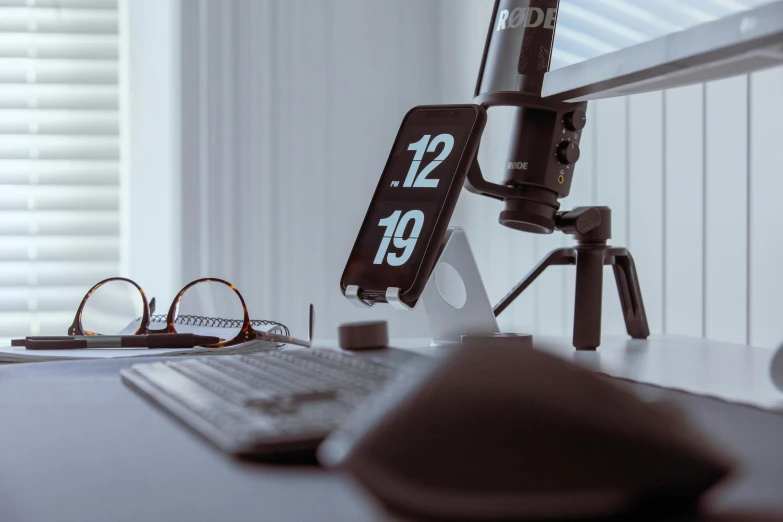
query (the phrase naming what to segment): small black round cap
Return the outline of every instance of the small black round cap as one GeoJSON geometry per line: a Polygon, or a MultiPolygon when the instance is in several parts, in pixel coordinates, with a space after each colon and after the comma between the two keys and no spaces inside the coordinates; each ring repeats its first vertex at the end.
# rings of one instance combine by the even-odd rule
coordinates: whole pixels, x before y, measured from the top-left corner
{"type": "Polygon", "coordinates": [[[366,321],[362,322],[345,323],[338,326],[338,330],[339,344],[342,349],[349,350],[359,350],[385,348],[388,344],[388,329],[386,321],[366,321]]]}

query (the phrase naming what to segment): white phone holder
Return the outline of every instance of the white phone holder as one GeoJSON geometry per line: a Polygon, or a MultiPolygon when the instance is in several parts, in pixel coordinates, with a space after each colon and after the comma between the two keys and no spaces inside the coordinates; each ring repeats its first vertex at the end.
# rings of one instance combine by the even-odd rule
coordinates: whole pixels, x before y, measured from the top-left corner
{"type": "MultiPolygon", "coordinates": [[[[441,253],[420,299],[427,314],[433,338],[432,347],[461,345],[463,335],[491,337],[499,333],[499,328],[466,235],[461,227],[449,227],[444,237],[441,253]]],[[[386,294],[387,302],[395,308],[408,310],[411,308],[399,299],[400,288],[388,288],[386,294]]],[[[357,306],[368,307],[373,305],[358,297],[358,287],[351,285],[346,288],[345,296],[357,306]]]]}

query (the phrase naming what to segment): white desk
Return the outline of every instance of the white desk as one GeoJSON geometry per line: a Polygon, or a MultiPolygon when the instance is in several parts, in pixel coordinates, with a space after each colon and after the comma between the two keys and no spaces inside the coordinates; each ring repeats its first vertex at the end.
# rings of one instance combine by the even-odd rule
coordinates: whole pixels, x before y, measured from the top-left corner
{"type": "MultiPolygon", "coordinates": [[[[578,351],[573,348],[570,339],[551,337],[533,337],[536,348],[576,363],[588,369],[614,377],[656,386],[783,412],[783,393],[774,387],[770,377],[769,370],[774,351],[769,349],[682,336],[652,336],[647,340],[636,340],[623,336],[608,336],[603,339],[602,344],[596,351],[578,351]]],[[[429,352],[427,339],[409,339],[391,343],[393,347],[425,353],[429,352]]],[[[326,341],[325,345],[336,346],[336,341],[326,341]]]]}
{"type": "Polygon", "coordinates": [[[576,352],[567,339],[541,338],[541,348],[593,370],[615,377],[759,407],[783,411],[783,393],[775,388],[770,377],[769,370],[774,351],[764,348],[679,336],[653,336],[645,341],[619,337],[606,337],[596,352],[576,352]]]}

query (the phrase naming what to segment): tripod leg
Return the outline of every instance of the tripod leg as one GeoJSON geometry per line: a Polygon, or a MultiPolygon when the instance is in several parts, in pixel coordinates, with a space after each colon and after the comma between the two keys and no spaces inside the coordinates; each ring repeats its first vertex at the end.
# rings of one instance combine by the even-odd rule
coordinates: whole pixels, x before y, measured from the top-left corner
{"type": "Polygon", "coordinates": [[[575,260],[575,250],[572,248],[560,248],[550,252],[505,296],[493,307],[494,316],[498,316],[549,266],[554,265],[565,265],[574,264],[575,260]]]}
{"type": "Polygon", "coordinates": [[[601,331],[602,296],[604,257],[604,249],[578,247],[576,251],[576,279],[573,342],[574,347],[578,350],[594,350],[600,345],[601,331]]]}
{"type": "Polygon", "coordinates": [[[646,339],[650,333],[643,302],[642,296],[635,264],[631,255],[627,250],[623,249],[615,255],[615,261],[613,267],[625,321],[627,332],[633,339],[646,339]]]}

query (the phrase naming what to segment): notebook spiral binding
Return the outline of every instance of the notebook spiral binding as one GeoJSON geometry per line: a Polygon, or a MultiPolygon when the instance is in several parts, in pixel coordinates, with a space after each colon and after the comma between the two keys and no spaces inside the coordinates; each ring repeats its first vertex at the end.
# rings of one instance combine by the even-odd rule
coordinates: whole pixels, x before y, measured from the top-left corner
{"type": "MultiPolygon", "coordinates": [[[[174,324],[178,324],[213,327],[234,328],[241,328],[243,320],[217,318],[188,315],[178,315],[174,324]]],[[[275,321],[267,320],[251,320],[251,326],[256,327],[272,327],[263,329],[267,332],[285,336],[290,336],[290,330],[283,324],[275,321]]],[[[150,322],[166,323],[167,315],[151,315],[150,322]]]]}

